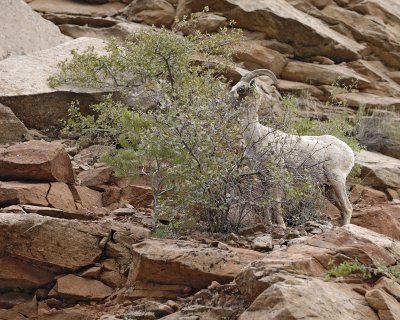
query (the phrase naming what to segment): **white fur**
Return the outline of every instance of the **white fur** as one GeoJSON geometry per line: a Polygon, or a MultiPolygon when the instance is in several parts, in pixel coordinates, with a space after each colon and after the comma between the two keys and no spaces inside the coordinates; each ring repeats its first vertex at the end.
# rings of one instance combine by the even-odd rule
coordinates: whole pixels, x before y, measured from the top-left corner
{"type": "MultiPolygon", "coordinates": [[[[266,150],[274,148],[274,152],[284,156],[275,158],[278,159],[287,158],[291,165],[308,167],[321,185],[329,186],[333,192],[334,202],[341,212],[343,225],[350,223],[352,212],[352,206],[348,198],[346,191],[346,179],[353,167],[355,162],[355,157],[351,148],[345,143],[339,139],[330,135],[314,136],[303,136],[291,135],[286,133],[261,124],[258,117],[259,101],[254,103],[250,103],[243,117],[242,122],[244,130],[244,138],[248,154],[251,159],[259,159],[256,161],[261,161],[266,150]]],[[[253,93],[252,86],[254,86],[255,90],[260,90],[252,79],[251,83],[240,80],[232,89],[231,93],[236,99],[241,100],[249,94],[253,93]]],[[[278,224],[284,227],[284,222],[280,210],[277,214],[278,224]]],[[[262,100],[272,102],[275,98],[268,96],[262,100]]],[[[264,89],[260,94],[268,94],[264,89]]]]}

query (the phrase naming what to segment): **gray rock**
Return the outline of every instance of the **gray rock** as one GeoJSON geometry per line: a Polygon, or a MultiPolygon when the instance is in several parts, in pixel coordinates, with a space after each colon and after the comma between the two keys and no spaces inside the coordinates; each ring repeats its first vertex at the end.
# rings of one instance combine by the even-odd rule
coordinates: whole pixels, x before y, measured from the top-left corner
{"type": "Polygon", "coordinates": [[[25,126],[15,115],[10,108],[0,104],[0,144],[3,144],[23,141],[30,136],[27,128],[25,126]]]}
{"type": "Polygon", "coordinates": [[[54,24],[42,18],[39,14],[34,11],[22,0],[2,0],[0,14],[0,60],[12,55],[16,55],[27,54],[32,52],[49,48],[55,46],[68,40],[68,37],[64,36],[54,24]]]}

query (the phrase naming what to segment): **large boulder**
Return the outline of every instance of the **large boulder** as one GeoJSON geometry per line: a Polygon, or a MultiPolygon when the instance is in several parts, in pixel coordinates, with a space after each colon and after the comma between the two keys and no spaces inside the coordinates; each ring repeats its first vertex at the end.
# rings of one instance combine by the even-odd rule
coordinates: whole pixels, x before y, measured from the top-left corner
{"type": "Polygon", "coordinates": [[[34,214],[23,215],[9,214],[0,214],[0,250],[3,255],[13,257],[23,261],[29,262],[42,268],[58,271],[65,270],[76,270],[93,263],[101,256],[102,250],[99,245],[100,240],[108,235],[104,229],[76,221],[45,217],[34,214]]]}
{"type": "Polygon", "coordinates": [[[42,18],[39,14],[34,11],[22,0],[4,0],[1,4],[0,18],[1,22],[0,29],[0,60],[13,55],[21,55],[53,47],[68,40],[68,37],[64,36],[54,24],[42,18]]]}
{"type": "Polygon", "coordinates": [[[150,25],[163,26],[170,26],[174,22],[175,14],[175,9],[173,5],[166,0],[134,0],[124,9],[124,13],[129,21],[133,21],[143,23],[150,25]]]}
{"type": "Polygon", "coordinates": [[[230,0],[223,0],[219,1],[209,0],[182,0],[178,2],[177,12],[177,16],[182,16],[189,13],[202,11],[205,6],[209,7],[211,11],[219,12],[227,18],[235,21],[239,27],[245,28],[249,30],[263,32],[269,38],[276,39],[284,43],[289,43],[293,45],[296,55],[305,57],[308,56],[323,55],[330,58],[335,61],[342,61],[355,60],[360,58],[360,52],[364,49],[363,45],[359,44],[352,39],[341,34],[335,31],[319,20],[297,9],[284,0],[266,1],[230,0]]]}
{"type": "Polygon", "coordinates": [[[336,320],[334,319],[349,320],[362,320],[366,319],[375,320],[379,319],[375,313],[370,307],[366,305],[364,297],[358,293],[354,291],[351,285],[326,282],[316,278],[289,277],[283,281],[278,282],[272,285],[266,290],[260,294],[247,310],[239,317],[239,320],[266,320],[297,319],[336,320]]]}
{"type": "Polygon", "coordinates": [[[72,101],[80,100],[80,107],[83,112],[89,112],[88,106],[101,100],[103,91],[96,89],[85,89],[69,86],[59,87],[54,89],[50,88],[47,81],[49,77],[57,74],[58,70],[57,65],[59,62],[72,57],[70,53],[71,49],[76,49],[80,52],[92,45],[97,52],[103,52],[104,43],[101,39],[81,38],[80,39],[72,40],[49,49],[21,56],[11,57],[0,61],[0,103],[7,105],[24,124],[29,128],[35,128],[41,130],[49,130],[60,127],[61,123],[60,120],[68,116],[68,110],[72,101]]]}
{"type": "Polygon", "coordinates": [[[15,115],[10,108],[0,104],[0,124],[1,128],[0,135],[0,144],[4,144],[8,143],[24,141],[29,137],[29,133],[27,128],[25,126],[15,115]]]}
{"type": "Polygon", "coordinates": [[[364,150],[356,154],[356,163],[361,166],[361,172],[362,184],[380,189],[392,188],[395,189],[400,189],[400,160],[377,153],[364,150]]]}
{"type": "Polygon", "coordinates": [[[186,286],[190,289],[197,290],[208,287],[212,281],[216,281],[220,283],[227,283],[233,280],[239,273],[242,268],[251,262],[264,256],[257,252],[249,250],[227,247],[217,248],[195,242],[187,241],[149,239],[133,246],[133,260],[128,280],[128,285],[135,287],[136,282],[172,286],[186,286]]]}
{"type": "Polygon", "coordinates": [[[41,141],[30,141],[24,143],[13,145],[5,149],[0,149],[0,179],[13,180],[23,180],[45,182],[63,182],[70,183],[74,182],[74,175],[70,159],[64,147],[60,144],[41,141]]]}

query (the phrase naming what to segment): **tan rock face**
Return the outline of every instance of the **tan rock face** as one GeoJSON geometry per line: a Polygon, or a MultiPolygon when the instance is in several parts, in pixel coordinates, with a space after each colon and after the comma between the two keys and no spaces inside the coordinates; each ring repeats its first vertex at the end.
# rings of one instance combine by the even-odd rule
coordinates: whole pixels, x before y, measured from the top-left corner
{"type": "Polygon", "coordinates": [[[66,118],[68,114],[68,109],[72,101],[80,100],[80,106],[83,112],[89,112],[88,106],[101,100],[103,90],[92,90],[69,87],[63,87],[52,89],[49,87],[47,81],[50,76],[54,75],[58,72],[57,63],[71,57],[70,51],[75,48],[80,52],[90,46],[93,46],[98,53],[105,47],[103,41],[98,39],[84,38],[80,39],[69,41],[53,48],[21,56],[11,57],[0,61],[0,102],[9,107],[15,114],[27,127],[42,130],[47,130],[60,127],[60,119],[66,118]]]}
{"type": "Polygon", "coordinates": [[[112,172],[112,169],[108,167],[99,167],[101,168],[88,169],[90,170],[82,171],[78,176],[79,181],[80,179],[80,184],[83,186],[91,187],[95,187],[102,184],[107,184],[110,180],[112,172]]]}
{"type": "Polygon", "coordinates": [[[283,55],[276,51],[268,48],[260,44],[256,41],[247,41],[241,44],[237,53],[236,54],[236,59],[242,63],[247,69],[251,70],[260,68],[264,68],[272,70],[277,76],[279,76],[287,62],[287,59],[283,55]]]}
{"type": "Polygon", "coordinates": [[[43,206],[48,206],[48,202],[46,196],[48,192],[49,188],[49,183],[33,183],[17,182],[11,181],[9,182],[0,182],[0,206],[5,206],[19,204],[27,204],[43,206]]]}
{"type": "Polygon", "coordinates": [[[291,43],[293,46],[297,55],[306,56],[324,55],[335,61],[339,61],[354,60],[360,57],[359,52],[365,48],[353,40],[331,29],[319,20],[308,15],[298,10],[284,0],[268,1],[225,0],[221,1],[206,0],[181,0],[178,5],[177,10],[177,16],[181,16],[188,13],[202,11],[205,6],[209,7],[211,11],[221,12],[224,16],[237,22],[238,26],[254,31],[260,31],[265,33],[268,38],[273,38],[285,43],[291,43]]]}
{"type": "Polygon", "coordinates": [[[186,286],[192,289],[197,289],[206,288],[212,281],[216,281],[220,283],[227,283],[233,279],[245,265],[262,256],[262,254],[249,250],[230,248],[223,250],[188,241],[162,240],[149,239],[133,247],[133,260],[128,280],[129,287],[134,285],[135,281],[165,285],[175,285],[186,286]]]}
{"type": "Polygon", "coordinates": [[[0,132],[0,144],[3,144],[23,141],[29,138],[29,134],[28,130],[24,125],[15,115],[11,110],[11,109],[1,104],[0,105],[0,124],[2,128],[0,132]]]}
{"type": "Polygon", "coordinates": [[[369,305],[378,313],[380,320],[396,320],[400,314],[400,305],[393,296],[380,289],[374,289],[367,292],[365,297],[369,305]]]}
{"type": "Polygon", "coordinates": [[[102,207],[102,194],[99,192],[83,186],[71,186],[71,189],[78,207],[79,208],[87,208],[89,209],[94,207],[98,207],[98,208],[102,207]]]}
{"type": "Polygon", "coordinates": [[[288,277],[288,279],[274,284],[257,297],[251,305],[238,319],[243,320],[251,319],[253,320],[264,319],[276,320],[285,319],[309,319],[332,320],[336,319],[351,320],[362,320],[366,319],[377,320],[379,319],[371,308],[365,305],[364,297],[353,291],[351,285],[331,283],[314,278],[304,278],[288,277]]]}
{"type": "Polygon", "coordinates": [[[0,61],[8,56],[13,55],[27,54],[32,52],[49,48],[57,45],[68,40],[68,38],[61,34],[57,27],[50,22],[42,18],[39,14],[34,11],[22,0],[6,0],[2,2],[2,9],[0,15],[1,24],[0,31],[0,61]],[[15,19],[16,15],[20,18],[15,19]]]}
{"type": "Polygon", "coordinates": [[[364,88],[370,86],[370,81],[366,78],[352,70],[344,66],[334,65],[324,65],[314,64],[296,61],[292,61],[287,64],[282,74],[282,78],[286,80],[295,81],[318,85],[331,85],[335,83],[345,86],[350,86],[358,88],[364,88]]]}
{"type": "Polygon", "coordinates": [[[60,298],[70,298],[78,300],[101,300],[105,298],[113,293],[113,289],[107,286],[100,281],[91,279],[87,279],[83,278],[70,274],[65,276],[58,279],[56,285],[50,293],[50,296],[60,298]]]}
{"type": "Polygon", "coordinates": [[[67,184],[59,182],[50,183],[50,189],[47,196],[47,199],[50,205],[55,208],[68,211],[75,211],[76,209],[74,198],[67,184]]]}
{"type": "Polygon", "coordinates": [[[129,21],[141,22],[149,25],[164,26],[169,26],[173,23],[175,16],[175,9],[172,4],[165,0],[134,0],[127,7],[124,11],[129,21]]]}
{"type": "Polygon", "coordinates": [[[376,206],[369,208],[364,208],[354,211],[352,218],[352,223],[357,225],[374,231],[389,237],[393,239],[400,240],[400,205],[387,205],[376,206]]]}
{"type": "Polygon", "coordinates": [[[63,146],[59,144],[44,142],[46,141],[31,141],[14,145],[0,151],[0,179],[30,180],[36,181],[55,182],[57,181],[70,183],[74,181],[74,176],[70,159],[63,146]]]}
{"type": "Polygon", "coordinates": [[[362,179],[362,183],[369,186],[383,189],[388,188],[392,188],[396,189],[400,188],[400,160],[383,155],[378,153],[366,151],[363,150],[356,155],[356,163],[360,165],[362,169],[361,175],[362,179]]]}

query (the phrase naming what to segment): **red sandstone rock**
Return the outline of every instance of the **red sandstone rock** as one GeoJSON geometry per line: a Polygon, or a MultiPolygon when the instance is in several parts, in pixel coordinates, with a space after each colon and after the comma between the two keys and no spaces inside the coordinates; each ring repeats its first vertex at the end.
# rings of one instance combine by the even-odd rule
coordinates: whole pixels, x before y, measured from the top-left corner
{"type": "Polygon", "coordinates": [[[62,144],[51,143],[43,141],[30,141],[23,143],[14,145],[0,151],[0,179],[15,180],[26,180],[52,182],[63,182],[70,183],[74,182],[74,176],[70,159],[62,144]]]}

